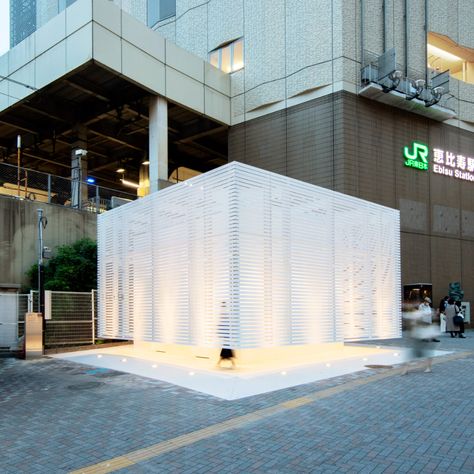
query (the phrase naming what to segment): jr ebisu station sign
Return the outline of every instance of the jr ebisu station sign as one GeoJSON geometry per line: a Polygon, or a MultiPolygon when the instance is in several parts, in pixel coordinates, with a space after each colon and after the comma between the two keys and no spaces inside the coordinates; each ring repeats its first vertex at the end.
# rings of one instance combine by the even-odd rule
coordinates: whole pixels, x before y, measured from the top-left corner
{"type": "Polygon", "coordinates": [[[405,146],[403,149],[404,165],[408,167],[415,168],[419,170],[426,171],[430,169],[430,159],[432,160],[432,164],[431,168],[434,173],[439,174],[458,179],[474,182],[474,157],[470,157],[450,151],[438,148],[434,148],[431,152],[428,146],[422,143],[414,141],[411,146],[405,146]]]}

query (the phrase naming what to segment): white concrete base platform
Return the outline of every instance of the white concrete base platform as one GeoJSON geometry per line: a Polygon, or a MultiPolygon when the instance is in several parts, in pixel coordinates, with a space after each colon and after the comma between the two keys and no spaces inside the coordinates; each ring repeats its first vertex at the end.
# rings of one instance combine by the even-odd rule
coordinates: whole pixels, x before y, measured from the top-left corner
{"type": "MultiPolygon", "coordinates": [[[[391,366],[412,360],[411,349],[357,344],[346,344],[341,348],[321,354],[313,354],[305,363],[289,362],[285,363],[268,361],[264,363],[241,365],[237,359],[235,369],[227,367],[218,368],[215,360],[186,357],[142,350],[131,345],[117,346],[108,348],[57,354],[53,357],[88,365],[130,373],[170,383],[227,400],[233,400],[330,378],[363,370],[367,370],[367,366],[391,366]]],[[[449,354],[448,352],[434,350],[429,354],[433,357],[449,354]]]]}

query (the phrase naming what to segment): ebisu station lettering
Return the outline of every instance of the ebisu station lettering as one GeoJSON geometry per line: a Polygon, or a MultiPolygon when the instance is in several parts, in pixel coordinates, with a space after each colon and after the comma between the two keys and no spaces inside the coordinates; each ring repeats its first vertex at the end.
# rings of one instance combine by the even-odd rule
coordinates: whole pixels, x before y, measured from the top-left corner
{"type": "Polygon", "coordinates": [[[413,141],[411,148],[407,146],[404,147],[405,166],[415,168],[422,170],[428,170],[428,163],[429,147],[419,142],[413,141]]]}
{"type": "MultiPolygon", "coordinates": [[[[472,157],[454,153],[454,152],[434,147],[432,155],[432,170],[434,173],[467,181],[474,182],[474,158],[472,157]]],[[[422,170],[428,170],[429,166],[429,147],[419,142],[414,141],[411,146],[405,146],[403,150],[404,162],[405,166],[422,170]]]]}
{"type": "Polygon", "coordinates": [[[456,154],[452,152],[436,148],[433,151],[433,173],[440,174],[468,181],[474,182],[474,158],[465,156],[461,154],[456,154]]]}

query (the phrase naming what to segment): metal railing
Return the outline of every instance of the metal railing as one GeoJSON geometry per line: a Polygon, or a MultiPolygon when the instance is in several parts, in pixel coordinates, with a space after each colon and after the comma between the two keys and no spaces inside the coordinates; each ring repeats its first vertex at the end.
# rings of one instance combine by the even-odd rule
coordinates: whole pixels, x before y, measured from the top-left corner
{"type": "Polygon", "coordinates": [[[84,182],[80,183],[82,200],[79,205],[73,205],[72,193],[74,182],[70,178],[66,178],[20,167],[5,163],[0,163],[0,195],[6,195],[20,199],[24,199],[59,205],[94,213],[102,213],[125,202],[137,199],[136,195],[119,190],[104,187],[84,182]]]}

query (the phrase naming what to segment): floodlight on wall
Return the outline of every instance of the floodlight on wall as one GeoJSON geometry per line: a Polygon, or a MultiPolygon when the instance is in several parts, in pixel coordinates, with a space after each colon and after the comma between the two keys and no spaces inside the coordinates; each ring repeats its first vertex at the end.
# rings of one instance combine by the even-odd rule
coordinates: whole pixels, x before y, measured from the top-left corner
{"type": "Polygon", "coordinates": [[[424,99],[426,108],[438,103],[441,99],[443,94],[449,93],[450,77],[450,72],[451,71],[447,70],[433,77],[431,81],[431,86],[429,89],[430,95],[424,99]]]}
{"type": "Polygon", "coordinates": [[[123,173],[121,174],[125,173],[125,169],[121,167],[117,169],[116,172],[119,173],[123,173]]]}
{"type": "Polygon", "coordinates": [[[444,92],[444,87],[440,86],[441,87],[436,87],[431,89],[431,96],[432,96],[431,100],[429,100],[425,101],[425,106],[427,107],[431,107],[431,106],[436,104],[440,101],[442,96],[444,92]]]}
{"type": "Polygon", "coordinates": [[[426,81],[421,79],[420,79],[413,81],[409,81],[411,86],[414,90],[414,92],[407,92],[406,95],[406,100],[412,100],[418,98],[422,93],[426,85],[426,81]]]}
{"type": "Polygon", "coordinates": [[[398,70],[394,70],[393,72],[388,75],[388,79],[392,82],[388,86],[382,83],[381,85],[382,85],[383,92],[387,93],[396,89],[400,83],[402,76],[402,72],[398,70]]]}

